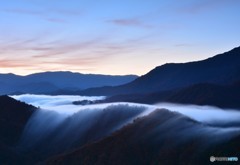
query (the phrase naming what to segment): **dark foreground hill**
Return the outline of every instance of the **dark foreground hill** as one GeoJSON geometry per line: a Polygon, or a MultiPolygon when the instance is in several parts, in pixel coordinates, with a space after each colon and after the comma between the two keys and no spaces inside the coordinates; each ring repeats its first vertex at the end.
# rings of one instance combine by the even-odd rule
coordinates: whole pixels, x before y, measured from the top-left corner
{"type": "Polygon", "coordinates": [[[86,74],[67,72],[45,72],[43,73],[38,73],[25,76],[20,76],[12,74],[0,74],[0,94],[24,93],[41,94],[47,94],[55,92],[56,93],[61,93],[66,90],[69,94],[72,91],[89,88],[105,86],[115,86],[131,82],[137,78],[137,76],[133,75],[120,76],[102,75],[90,74],[86,74]]]}
{"type": "Polygon", "coordinates": [[[95,88],[89,89],[79,92],[79,94],[86,95],[105,95],[109,96],[123,94],[128,94],[151,93],[182,88],[201,83],[210,83],[220,85],[228,85],[232,83],[240,80],[240,46],[230,51],[220,54],[208,59],[200,61],[185,63],[173,64],[167,64],[157,67],[148,73],[127,84],[115,87],[109,87],[95,88]]]}
{"type": "MultiPolygon", "coordinates": [[[[240,135],[238,130],[215,127],[213,127],[199,123],[189,118],[177,113],[173,113],[162,109],[161,110],[157,110],[145,117],[135,120],[134,123],[127,126],[107,138],[95,143],[90,144],[73,152],[61,155],[48,160],[46,164],[53,165],[51,164],[62,165],[66,164],[77,165],[81,164],[84,165],[93,165],[91,164],[100,165],[108,165],[112,164],[117,165],[133,165],[131,164],[144,165],[158,164],[167,165],[193,165],[211,164],[210,160],[210,156],[223,156],[230,157],[235,156],[239,158],[240,154],[238,150],[240,146],[240,135]]],[[[230,162],[233,164],[237,162],[230,162]]]]}
{"type": "Polygon", "coordinates": [[[23,163],[26,158],[15,150],[15,147],[19,141],[23,130],[24,130],[26,124],[29,119],[32,115],[36,108],[32,106],[26,104],[15,100],[7,96],[0,96],[0,164],[9,164],[9,162],[14,162],[23,163]]]}

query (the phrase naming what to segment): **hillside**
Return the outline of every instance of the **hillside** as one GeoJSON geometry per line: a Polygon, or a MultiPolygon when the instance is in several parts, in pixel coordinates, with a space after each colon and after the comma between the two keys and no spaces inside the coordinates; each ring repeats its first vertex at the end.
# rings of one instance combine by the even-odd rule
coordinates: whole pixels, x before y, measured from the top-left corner
{"type": "Polygon", "coordinates": [[[105,95],[112,96],[110,95],[129,94],[150,93],[177,89],[187,87],[195,84],[204,83],[210,83],[220,85],[227,85],[240,80],[240,46],[230,51],[220,54],[208,59],[200,61],[186,63],[174,64],[167,64],[157,67],[146,74],[127,84],[115,87],[111,87],[93,88],[89,89],[79,92],[79,94],[86,95],[105,95]]]}
{"type": "Polygon", "coordinates": [[[134,123],[125,127],[111,136],[95,143],[89,144],[71,153],[63,154],[48,160],[47,164],[51,165],[52,164],[61,165],[68,164],[75,165],[82,164],[86,165],[95,164],[104,164],[127,165],[136,164],[143,165],[148,164],[181,165],[179,164],[189,165],[193,164],[197,165],[208,164],[210,163],[209,159],[211,155],[240,156],[237,149],[240,147],[239,139],[240,139],[239,133],[235,132],[236,137],[227,133],[235,131],[228,130],[222,131],[224,128],[211,127],[197,122],[189,118],[177,113],[173,113],[166,110],[161,109],[155,111],[147,116],[136,120],[134,123]]]}
{"type": "Polygon", "coordinates": [[[20,163],[24,161],[25,161],[26,157],[18,153],[15,148],[17,143],[19,142],[22,132],[24,129],[27,122],[32,115],[36,108],[32,106],[26,104],[15,100],[7,96],[0,96],[0,156],[0,162],[4,164],[8,164],[11,162],[16,162],[20,163]]]}
{"type": "Polygon", "coordinates": [[[147,94],[140,94],[118,95],[110,97],[103,101],[101,102],[130,102],[141,103],[152,104],[162,102],[167,102],[185,104],[205,105],[209,105],[216,106],[222,108],[229,108],[240,109],[240,83],[238,82],[237,82],[230,85],[218,85],[207,83],[198,84],[176,90],[172,90],[168,91],[158,92],[147,94]]]}

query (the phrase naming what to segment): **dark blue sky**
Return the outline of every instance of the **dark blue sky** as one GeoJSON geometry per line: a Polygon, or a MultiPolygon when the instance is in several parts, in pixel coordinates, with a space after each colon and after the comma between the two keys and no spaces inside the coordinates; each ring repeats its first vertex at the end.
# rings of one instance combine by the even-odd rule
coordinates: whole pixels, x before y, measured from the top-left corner
{"type": "Polygon", "coordinates": [[[122,0],[120,1],[106,0],[9,0],[1,2],[0,9],[0,73],[6,73],[27,74],[35,72],[46,71],[68,70],[85,73],[120,74],[144,74],[156,66],[169,62],[182,62],[200,60],[229,50],[240,45],[239,29],[240,29],[240,0],[182,0],[122,0]]]}

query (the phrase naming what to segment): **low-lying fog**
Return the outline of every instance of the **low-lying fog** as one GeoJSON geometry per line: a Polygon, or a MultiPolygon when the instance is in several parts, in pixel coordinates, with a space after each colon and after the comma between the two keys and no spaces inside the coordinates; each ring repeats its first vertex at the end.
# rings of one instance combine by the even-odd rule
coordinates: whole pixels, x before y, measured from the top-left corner
{"type": "Polygon", "coordinates": [[[50,110],[55,111],[59,113],[71,114],[76,112],[80,110],[81,109],[80,106],[74,105],[73,103],[74,101],[91,100],[89,101],[102,100],[106,98],[103,96],[94,97],[80,96],[72,96],[60,95],[58,96],[42,95],[24,94],[22,95],[17,95],[9,96],[15,99],[35,106],[45,110],[50,110]]]}
{"type": "Polygon", "coordinates": [[[228,109],[222,109],[217,107],[209,106],[188,105],[186,105],[180,104],[164,103],[159,103],[154,105],[160,108],[164,108],[167,109],[171,111],[175,111],[187,116],[200,122],[216,125],[223,125],[232,123],[240,125],[240,120],[239,122],[240,116],[240,110],[228,109]]]}
{"type": "Polygon", "coordinates": [[[74,105],[73,102],[76,101],[88,100],[92,101],[105,99],[105,96],[99,96],[95,97],[95,96],[90,97],[86,96],[59,96],[39,95],[23,94],[25,95],[20,95],[10,96],[17,100],[22,101],[40,108],[43,110],[51,110],[62,114],[66,114],[70,115],[77,112],[81,110],[98,109],[103,109],[111,105],[120,105],[127,104],[130,106],[138,106],[145,107],[145,112],[141,115],[146,115],[154,110],[158,108],[164,108],[169,110],[178,112],[198,121],[212,124],[216,123],[217,124],[235,123],[239,123],[240,115],[240,110],[228,109],[221,109],[216,107],[210,106],[186,105],[181,104],[165,103],[160,103],[152,105],[132,103],[127,103],[123,102],[113,103],[99,104],[82,106],[80,105],[74,105]]]}

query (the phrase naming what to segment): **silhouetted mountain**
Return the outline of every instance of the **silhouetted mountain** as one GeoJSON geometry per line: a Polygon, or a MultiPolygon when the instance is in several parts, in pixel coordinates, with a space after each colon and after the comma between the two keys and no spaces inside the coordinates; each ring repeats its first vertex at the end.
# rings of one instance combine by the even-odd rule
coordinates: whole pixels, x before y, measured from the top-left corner
{"type": "Polygon", "coordinates": [[[115,87],[110,87],[94,88],[85,90],[78,93],[85,95],[112,95],[127,94],[146,93],[150,93],[169,90],[181,88],[196,84],[203,83],[211,83],[221,85],[226,85],[236,81],[240,81],[240,46],[228,52],[214,56],[205,60],[194,62],[174,64],[167,64],[157,67],[148,73],[127,84],[115,87]]]}
{"type": "Polygon", "coordinates": [[[27,122],[33,113],[36,109],[35,107],[26,104],[15,100],[7,96],[0,96],[0,163],[3,164],[8,164],[11,162],[16,162],[21,163],[25,158],[24,156],[20,154],[15,150],[15,146],[18,142],[27,122]]]}
{"type": "Polygon", "coordinates": [[[240,138],[238,130],[213,127],[199,123],[187,117],[177,113],[173,113],[162,109],[161,110],[157,110],[145,117],[135,120],[134,123],[127,126],[116,132],[112,135],[98,142],[87,145],[73,152],[50,159],[46,164],[62,165],[66,164],[77,165],[81,164],[86,165],[99,164],[129,165],[133,164],[144,165],[158,164],[167,165],[197,165],[210,164],[210,156],[223,156],[230,157],[234,156],[239,157],[240,155],[238,149],[240,146],[240,138]]]}
{"type": "Polygon", "coordinates": [[[8,144],[16,143],[18,139],[21,132],[22,132],[23,128],[30,117],[33,113],[36,108],[30,105],[28,105],[24,103],[13,99],[13,98],[6,96],[0,96],[0,123],[1,121],[0,128],[0,133],[2,141],[4,138],[4,142],[8,144]]]}
{"type": "Polygon", "coordinates": [[[99,87],[108,85],[111,86],[115,86],[131,82],[138,77],[134,75],[118,76],[104,75],[88,74],[84,74],[68,72],[45,72],[43,73],[38,73],[25,76],[20,76],[12,74],[0,74],[0,94],[24,93],[29,93],[38,94],[42,93],[44,94],[62,92],[64,91],[69,93],[72,91],[89,88],[95,87],[99,87]]]}
{"type": "Polygon", "coordinates": [[[216,106],[222,108],[235,108],[240,109],[240,83],[238,82],[231,85],[228,85],[224,86],[206,83],[193,85],[188,87],[176,90],[174,90],[159,92],[148,94],[136,94],[122,95],[118,95],[110,97],[105,100],[99,102],[101,102],[129,102],[141,103],[152,104],[162,102],[168,102],[186,104],[205,105],[209,105],[216,106]]]}
{"type": "Polygon", "coordinates": [[[240,109],[240,84],[237,85],[221,86],[210,84],[198,84],[200,85],[195,85],[181,90],[175,94],[166,99],[166,101],[170,102],[188,104],[206,105],[210,105],[217,106],[223,108],[235,108],[240,109]]]}

